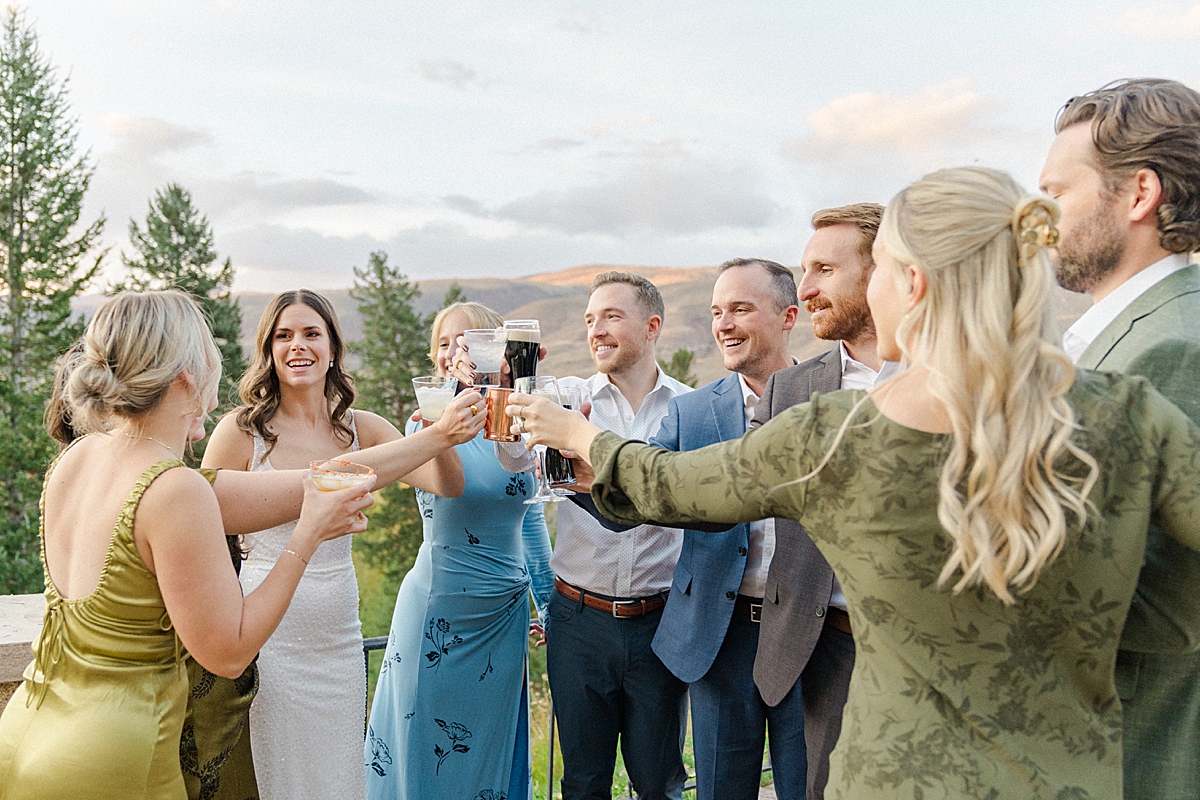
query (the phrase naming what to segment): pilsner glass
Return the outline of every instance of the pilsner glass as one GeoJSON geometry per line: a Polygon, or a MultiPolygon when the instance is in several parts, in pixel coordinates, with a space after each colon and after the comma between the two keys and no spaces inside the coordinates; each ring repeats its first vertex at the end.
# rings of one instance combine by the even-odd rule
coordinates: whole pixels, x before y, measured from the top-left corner
{"type": "Polygon", "coordinates": [[[507,341],[507,331],[502,327],[494,329],[471,329],[464,331],[463,335],[466,341],[468,354],[475,365],[476,374],[475,387],[496,386],[500,384],[501,366],[504,360],[507,341]]]}
{"type": "Polygon", "coordinates": [[[310,462],[310,475],[317,488],[321,491],[335,491],[365,482],[374,474],[374,470],[366,466],[343,460],[320,460],[310,462]]]}
{"type": "MultiPolygon", "coordinates": [[[[567,487],[575,485],[577,481],[574,471],[572,460],[563,456],[559,450],[552,448],[547,448],[545,456],[546,470],[548,474],[548,481],[555,492],[565,496],[572,493],[567,487]]],[[[582,404],[582,391],[576,387],[560,387],[560,401],[563,407],[571,410],[580,411],[582,404]]]]}
{"type": "Polygon", "coordinates": [[[540,343],[540,325],[538,320],[508,320],[504,322],[507,339],[504,356],[510,368],[510,374],[514,386],[517,379],[536,375],[540,343]]]}
{"type": "MultiPolygon", "coordinates": [[[[515,391],[547,398],[556,403],[561,402],[557,381],[553,377],[545,376],[519,377],[515,382],[515,391]]],[[[547,449],[545,445],[535,445],[534,450],[538,459],[539,470],[538,491],[533,497],[524,501],[526,504],[543,503],[554,503],[564,501],[564,497],[552,490],[549,484],[546,465],[546,453],[547,449]]],[[[528,439],[528,434],[523,434],[524,438],[528,439]]]]}

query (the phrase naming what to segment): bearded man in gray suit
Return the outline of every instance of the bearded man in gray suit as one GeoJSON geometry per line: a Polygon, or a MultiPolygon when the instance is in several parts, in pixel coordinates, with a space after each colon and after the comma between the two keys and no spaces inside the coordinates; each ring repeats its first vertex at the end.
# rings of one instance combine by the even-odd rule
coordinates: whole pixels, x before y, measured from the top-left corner
{"type": "MultiPolygon", "coordinates": [[[[775,519],[776,549],[768,571],[753,678],[765,703],[778,706],[799,680],[803,699],[805,739],[808,753],[808,799],[822,799],[829,772],[829,755],[837,741],[854,658],[854,642],[843,594],[829,565],[797,521],[775,519]]],[[[820,356],[779,371],[770,378],[757,405],[752,426],[760,425],[789,407],[808,401],[812,394],[846,388],[866,389],[892,372],[896,365],[882,363],[875,351],[875,332],[866,301],[866,288],[874,266],[871,251],[884,208],[878,204],[863,203],[817,211],[812,220],[815,231],[804,251],[799,297],[811,315],[816,337],[839,342],[837,347],[820,356]]]]}

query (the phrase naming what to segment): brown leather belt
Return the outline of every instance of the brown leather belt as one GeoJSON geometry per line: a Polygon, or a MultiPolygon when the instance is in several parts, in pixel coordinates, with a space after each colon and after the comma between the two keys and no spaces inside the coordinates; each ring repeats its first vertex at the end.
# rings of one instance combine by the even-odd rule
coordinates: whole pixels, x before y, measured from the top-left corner
{"type": "Polygon", "coordinates": [[[758,598],[753,598],[739,594],[735,600],[734,614],[736,617],[749,618],[751,622],[760,623],[762,618],[762,599],[758,598]]]}
{"type": "Polygon", "coordinates": [[[557,591],[572,602],[578,602],[582,596],[584,605],[611,615],[617,618],[628,618],[639,617],[660,609],[665,605],[667,592],[646,597],[626,600],[606,600],[574,587],[556,576],[554,586],[557,591]]]}
{"type": "Polygon", "coordinates": [[[853,635],[849,616],[847,612],[839,608],[832,606],[828,606],[826,610],[825,621],[825,625],[832,627],[848,635],[853,635]]]}

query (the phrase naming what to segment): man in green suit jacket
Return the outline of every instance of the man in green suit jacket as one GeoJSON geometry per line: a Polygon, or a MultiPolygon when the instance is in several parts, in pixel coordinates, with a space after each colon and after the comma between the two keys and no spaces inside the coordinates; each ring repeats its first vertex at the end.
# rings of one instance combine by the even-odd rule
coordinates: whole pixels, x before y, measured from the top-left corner
{"type": "MultiPolygon", "coordinates": [[[[1056,266],[1059,282],[1068,290],[1090,293],[1096,304],[1064,334],[1064,348],[1080,367],[1142,375],[1200,425],[1200,269],[1187,255],[1200,249],[1200,93],[1172,80],[1121,81],[1067,102],[1056,122],[1057,135],[1041,176],[1041,189],[1057,199],[1063,210],[1056,266]]],[[[1115,677],[1124,712],[1125,800],[1178,800],[1200,798],[1200,588],[1200,555],[1184,549],[1151,526],[1137,592],[1123,632],[1115,677]]]]}

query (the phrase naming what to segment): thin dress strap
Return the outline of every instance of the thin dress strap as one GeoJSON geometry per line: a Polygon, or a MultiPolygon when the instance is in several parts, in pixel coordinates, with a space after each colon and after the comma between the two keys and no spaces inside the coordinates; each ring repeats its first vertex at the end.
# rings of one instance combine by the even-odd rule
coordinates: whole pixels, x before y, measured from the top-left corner
{"type": "Polygon", "coordinates": [[[265,439],[256,431],[251,429],[250,433],[253,443],[253,454],[249,469],[250,471],[254,471],[258,470],[266,459],[267,453],[265,439]]]}
{"type": "MultiPolygon", "coordinates": [[[[44,570],[46,607],[34,657],[35,676],[40,674],[41,682],[26,699],[26,708],[36,698],[36,707],[40,707],[48,690],[50,678],[63,653],[64,601],[50,577],[45,550],[45,487],[54,468],[66,450],[48,468],[39,505],[41,517],[39,527],[42,561],[44,570]]],[[[180,459],[165,459],[156,463],[142,473],[122,505],[107,550],[100,580],[92,594],[79,600],[85,600],[95,595],[103,584],[117,539],[122,530],[129,530],[131,539],[135,512],[144,492],[157,477],[169,469],[186,466],[180,459]]],[[[181,644],[176,633],[175,638],[176,659],[180,658],[181,644]]]]}
{"type": "Polygon", "coordinates": [[[361,449],[358,433],[355,422],[354,413],[353,409],[347,409],[347,424],[351,431],[353,436],[351,448],[354,453],[361,449]]]}

